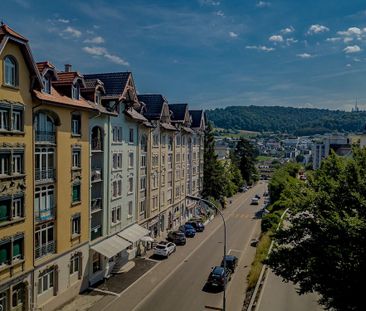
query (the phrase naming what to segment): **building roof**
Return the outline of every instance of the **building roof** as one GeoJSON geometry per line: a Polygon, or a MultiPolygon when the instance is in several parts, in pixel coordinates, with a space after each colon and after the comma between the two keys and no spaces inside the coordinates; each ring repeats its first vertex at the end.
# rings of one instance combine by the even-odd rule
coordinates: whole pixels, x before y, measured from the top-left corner
{"type": "Polygon", "coordinates": [[[189,104],[183,103],[179,104],[169,104],[169,108],[172,112],[172,113],[171,117],[172,121],[179,121],[183,122],[185,118],[185,115],[188,105],[189,104]]]}
{"type": "Polygon", "coordinates": [[[57,72],[58,80],[53,82],[56,85],[69,85],[73,83],[76,78],[80,78],[83,82],[83,85],[85,83],[83,77],[79,72],[74,71],[72,72],[57,72]]]}
{"type": "Polygon", "coordinates": [[[41,62],[37,62],[36,64],[39,71],[41,73],[45,70],[43,69],[50,68],[55,69],[55,66],[51,63],[48,61],[45,61],[41,62]]]}
{"type": "Polygon", "coordinates": [[[194,128],[199,128],[201,125],[201,121],[203,114],[203,110],[189,110],[189,112],[192,118],[192,122],[191,127],[194,128]]]}
{"type": "Polygon", "coordinates": [[[149,119],[159,119],[161,115],[163,107],[163,104],[168,101],[160,94],[144,94],[142,95],[138,95],[138,100],[144,103],[145,105],[145,111],[144,116],[149,119]]]}
{"type": "Polygon", "coordinates": [[[0,41],[1,41],[3,37],[7,34],[18,39],[23,41],[28,42],[28,39],[18,33],[12,29],[7,25],[5,24],[1,24],[0,29],[0,41]]]}
{"type": "Polygon", "coordinates": [[[111,97],[118,97],[122,95],[124,91],[129,78],[131,74],[131,72],[113,72],[115,73],[111,73],[89,74],[85,74],[84,77],[86,79],[98,79],[104,83],[104,87],[106,92],[106,96],[111,97]]]}
{"type": "Polygon", "coordinates": [[[139,113],[134,109],[131,107],[124,110],[124,112],[125,114],[134,120],[141,122],[146,122],[148,121],[143,115],[139,113]]]}

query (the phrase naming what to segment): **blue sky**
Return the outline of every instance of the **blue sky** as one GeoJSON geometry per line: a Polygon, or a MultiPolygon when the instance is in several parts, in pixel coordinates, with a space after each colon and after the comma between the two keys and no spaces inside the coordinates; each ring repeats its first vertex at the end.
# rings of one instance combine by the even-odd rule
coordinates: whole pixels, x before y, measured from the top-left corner
{"type": "Polygon", "coordinates": [[[117,71],[132,71],[138,91],[142,93],[161,93],[171,102],[188,102],[192,108],[214,108],[232,105],[275,105],[301,107],[313,107],[350,110],[357,100],[360,107],[366,109],[366,2],[362,0],[320,0],[316,1],[280,0],[266,1],[244,0],[199,0],[171,1],[136,0],[106,1],[98,0],[82,1],[0,0],[0,18],[11,27],[28,38],[36,61],[50,60],[61,70],[66,62],[73,64],[73,68],[83,73],[93,73],[117,71]]]}

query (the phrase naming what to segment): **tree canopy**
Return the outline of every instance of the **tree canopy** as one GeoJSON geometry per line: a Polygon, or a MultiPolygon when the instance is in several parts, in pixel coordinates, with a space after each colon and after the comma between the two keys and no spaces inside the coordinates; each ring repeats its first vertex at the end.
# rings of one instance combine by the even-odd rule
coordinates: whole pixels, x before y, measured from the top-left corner
{"type": "Polygon", "coordinates": [[[366,112],[356,112],[358,113],[321,109],[299,108],[272,106],[229,106],[231,107],[221,108],[206,111],[207,117],[216,127],[228,129],[244,130],[264,132],[265,131],[286,133],[302,136],[317,134],[322,134],[335,131],[344,132],[354,132],[363,130],[366,118],[366,112]]]}
{"type": "Polygon", "coordinates": [[[339,158],[334,154],[324,160],[320,169],[308,176],[308,182],[291,182],[281,191],[280,198],[290,209],[288,218],[285,224],[274,236],[275,246],[267,262],[274,272],[286,280],[291,281],[300,286],[299,293],[318,292],[321,297],[320,302],[326,309],[345,310],[365,310],[365,301],[361,293],[364,286],[366,271],[366,150],[355,149],[353,159],[339,158]]]}

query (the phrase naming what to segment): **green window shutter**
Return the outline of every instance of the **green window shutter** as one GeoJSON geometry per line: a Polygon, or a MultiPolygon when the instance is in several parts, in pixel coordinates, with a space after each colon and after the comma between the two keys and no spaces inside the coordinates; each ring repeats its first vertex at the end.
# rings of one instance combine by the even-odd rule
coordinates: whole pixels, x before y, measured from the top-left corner
{"type": "Polygon", "coordinates": [[[5,245],[0,248],[0,265],[4,263],[7,263],[8,261],[8,250],[5,246],[5,245]]]}
{"type": "Polygon", "coordinates": [[[73,188],[73,202],[81,201],[80,200],[80,186],[78,185],[74,185],[73,188]]]}
{"type": "Polygon", "coordinates": [[[8,220],[9,216],[9,210],[7,206],[8,205],[3,204],[1,205],[0,206],[0,221],[8,220]]]}
{"type": "Polygon", "coordinates": [[[17,256],[21,255],[22,251],[22,242],[19,238],[19,240],[14,241],[13,246],[13,258],[17,256]]]}

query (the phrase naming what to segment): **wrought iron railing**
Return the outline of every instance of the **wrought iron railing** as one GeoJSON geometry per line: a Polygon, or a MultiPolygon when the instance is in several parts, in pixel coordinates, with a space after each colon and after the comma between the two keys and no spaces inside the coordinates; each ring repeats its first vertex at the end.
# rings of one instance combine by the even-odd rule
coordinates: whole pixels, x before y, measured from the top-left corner
{"type": "Polygon", "coordinates": [[[52,241],[45,244],[43,244],[35,248],[35,256],[37,259],[42,257],[48,254],[50,254],[55,253],[56,243],[55,241],[52,241]]]}
{"type": "Polygon", "coordinates": [[[36,169],[35,172],[35,180],[38,181],[50,180],[54,180],[55,176],[55,169],[51,168],[52,169],[36,169]]]}
{"type": "Polygon", "coordinates": [[[91,211],[99,210],[102,209],[103,205],[103,202],[101,197],[97,198],[93,198],[91,201],[91,211]]]}
{"type": "Polygon", "coordinates": [[[94,151],[103,151],[103,145],[102,140],[97,138],[93,138],[91,144],[91,149],[94,151]]]}
{"type": "Polygon", "coordinates": [[[55,143],[56,141],[56,137],[55,132],[49,131],[36,131],[35,136],[36,143],[37,142],[44,142],[55,143]]]}

